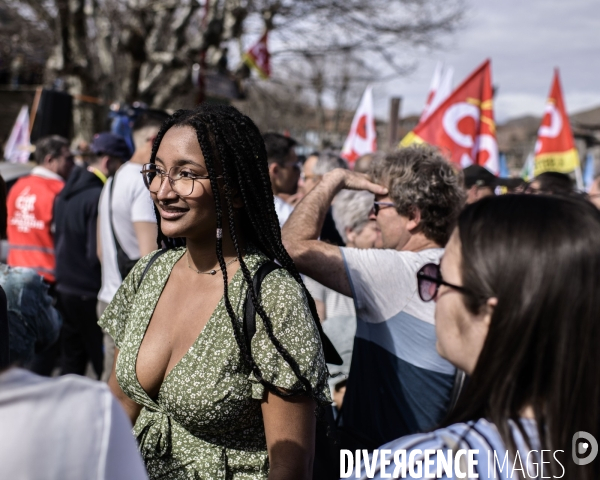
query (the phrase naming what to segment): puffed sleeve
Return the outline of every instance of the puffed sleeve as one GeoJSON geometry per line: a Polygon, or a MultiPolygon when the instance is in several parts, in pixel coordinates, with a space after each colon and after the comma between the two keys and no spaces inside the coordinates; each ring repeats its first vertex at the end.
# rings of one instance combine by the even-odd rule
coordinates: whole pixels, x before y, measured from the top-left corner
{"type": "MultiPolygon", "coordinates": [[[[297,365],[298,373],[309,382],[314,392],[314,396],[320,404],[331,403],[330,393],[327,382],[328,376],[321,341],[301,285],[285,270],[279,269],[271,273],[264,279],[261,289],[260,301],[272,325],[273,336],[289,354],[288,360],[297,365]]],[[[253,357],[261,372],[263,379],[284,390],[300,389],[303,385],[290,364],[276,348],[273,340],[269,337],[262,318],[256,314],[256,332],[252,340],[251,348],[253,357]]],[[[262,400],[265,395],[265,388],[252,372],[248,378],[252,383],[252,398],[262,400]]]]}
{"type": "Polygon", "coordinates": [[[113,299],[107,307],[97,323],[114,339],[116,347],[121,349],[120,344],[126,330],[127,325],[130,319],[130,310],[136,296],[139,282],[145,268],[149,261],[156,252],[152,252],[139,260],[127,276],[117,291],[113,299]]]}

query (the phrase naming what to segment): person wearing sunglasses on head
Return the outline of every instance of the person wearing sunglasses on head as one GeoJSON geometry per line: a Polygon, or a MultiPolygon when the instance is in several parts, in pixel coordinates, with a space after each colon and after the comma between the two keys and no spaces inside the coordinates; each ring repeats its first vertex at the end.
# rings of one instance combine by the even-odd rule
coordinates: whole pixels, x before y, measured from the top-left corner
{"type": "MultiPolygon", "coordinates": [[[[394,453],[406,449],[406,458],[415,453],[415,461],[422,461],[425,449],[457,452],[461,450],[476,451],[472,478],[567,478],[571,480],[592,480],[600,477],[600,463],[592,461],[600,434],[600,321],[600,296],[597,291],[600,284],[600,213],[584,199],[526,195],[508,195],[487,198],[467,207],[461,214],[440,265],[428,264],[417,273],[418,292],[423,301],[436,301],[437,349],[444,358],[469,374],[470,379],[455,408],[436,431],[397,439],[381,447],[394,453]],[[581,438],[592,448],[579,448],[581,438]]],[[[379,463],[373,478],[387,478],[394,467],[385,471],[379,463]]],[[[434,455],[430,471],[438,471],[439,461],[434,455]]],[[[422,475],[408,475],[400,478],[426,478],[422,470],[422,475]]],[[[435,478],[456,478],[451,468],[452,472],[435,478]]],[[[460,460],[461,472],[467,466],[460,460]]]]}
{"type": "Polygon", "coordinates": [[[450,405],[456,369],[436,352],[433,307],[422,302],[417,295],[414,275],[425,264],[438,261],[464,201],[464,194],[456,173],[437,150],[422,146],[407,148],[375,158],[370,167],[370,182],[365,175],[341,169],[326,173],[318,184],[296,208],[282,231],[284,244],[301,272],[339,293],[353,297],[357,316],[357,327],[349,375],[341,414],[342,432],[342,449],[372,449],[401,435],[423,431],[436,425],[444,416],[450,405]],[[371,217],[380,231],[383,250],[375,249],[340,248],[317,240],[327,211],[334,198],[343,189],[368,190],[376,195],[371,217]]]}

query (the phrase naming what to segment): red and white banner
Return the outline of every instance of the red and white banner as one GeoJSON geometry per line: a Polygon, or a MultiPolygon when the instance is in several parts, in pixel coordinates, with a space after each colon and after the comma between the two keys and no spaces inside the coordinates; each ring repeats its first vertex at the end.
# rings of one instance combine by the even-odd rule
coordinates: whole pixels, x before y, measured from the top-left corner
{"type": "Polygon", "coordinates": [[[32,150],[30,141],[29,122],[29,116],[28,107],[24,105],[21,109],[5,146],[4,153],[4,157],[8,162],[15,163],[27,163],[29,159],[32,150]]]}
{"type": "Polygon", "coordinates": [[[432,113],[400,142],[400,146],[406,146],[416,143],[427,143],[439,147],[449,160],[464,168],[472,164],[477,164],[483,166],[495,174],[499,174],[499,158],[493,110],[493,95],[490,60],[487,60],[476,70],[432,113]]]}
{"type": "Polygon", "coordinates": [[[430,89],[427,98],[425,107],[419,120],[419,123],[424,122],[443,102],[451,94],[452,90],[454,68],[448,67],[444,72],[442,62],[438,62],[430,85],[430,89]]]}
{"type": "Polygon", "coordinates": [[[578,170],[580,164],[571,129],[563,98],[558,69],[556,68],[549,96],[547,100],[542,121],[539,130],[535,150],[535,168],[534,172],[536,176],[543,172],[552,171],[567,173],[578,170]]]}
{"type": "Polygon", "coordinates": [[[376,132],[373,110],[373,106],[372,87],[369,86],[365,91],[352,122],[349,134],[343,146],[341,153],[342,158],[346,159],[349,163],[351,167],[357,158],[365,154],[377,151],[376,132]]]}
{"type": "Polygon", "coordinates": [[[262,78],[269,78],[271,73],[270,64],[270,54],[268,50],[267,39],[268,41],[268,30],[263,35],[247,52],[243,54],[243,58],[246,64],[256,69],[262,78]]]}

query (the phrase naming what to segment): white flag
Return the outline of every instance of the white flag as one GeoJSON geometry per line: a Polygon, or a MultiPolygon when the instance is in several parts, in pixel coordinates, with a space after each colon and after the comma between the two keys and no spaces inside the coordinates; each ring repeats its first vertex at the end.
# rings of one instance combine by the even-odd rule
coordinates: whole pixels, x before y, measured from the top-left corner
{"type": "Polygon", "coordinates": [[[368,86],[366,89],[353,119],[349,134],[342,149],[341,156],[347,160],[352,165],[357,158],[368,153],[375,152],[377,148],[375,122],[373,111],[373,106],[372,87],[368,86]]]}
{"type": "Polygon", "coordinates": [[[431,112],[430,107],[432,103],[436,93],[440,87],[442,75],[443,63],[438,61],[431,82],[424,109],[420,118],[419,123],[423,122],[431,112]]]}
{"type": "Polygon", "coordinates": [[[425,107],[419,120],[419,123],[423,122],[426,118],[434,112],[452,92],[454,68],[449,66],[443,73],[443,66],[441,62],[437,63],[431,83],[425,107]]]}
{"type": "Polygon", "coordinates": [[[27,163],[30,157],[31,149],[29,130],[29,115],[27,106],[23,106],[20,111],[5,147],[4,153],[4,157],[8,162],[15,163],[27,163]]]}

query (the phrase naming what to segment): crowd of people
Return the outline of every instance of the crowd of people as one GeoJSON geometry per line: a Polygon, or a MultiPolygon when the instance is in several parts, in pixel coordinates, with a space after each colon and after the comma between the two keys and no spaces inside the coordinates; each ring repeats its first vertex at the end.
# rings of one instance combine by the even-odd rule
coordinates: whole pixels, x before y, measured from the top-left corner
{"type": "Polygon", "coordinates": [[[423,464],[423,450],[476,450],[478,478],[564,478],[586,480],[599,478],[598,462],[578,465],[570,458],[574,434],[585,432],[600,439],[599,330],[600,243],[599,178],[588,195],[577,191],[569,175],[549,171],[529,183],[500,180],[478,165],[459,170],[432,147],[417,146],[364,155],[351,168],[336,152],[327,150],[299,156],[295,139],[273,132],[261,133],[249,117],[228,106],[204,104],[194,110],[180,110],[171,115],[150,110],[139,115],[132,126],[133,152],[124,138],[104,131],[91,138],[89,152],[71,151],[68,140],[53,135],[37,141],[33,172],[0,192],[0,235],[6,234],[9,245],[7,264],[0,264],[0,416],[4,440],[0,455],[0,478],[94,479],[336,479],[349,469],[351,478],[391,478],[393,469],[374,452],[422,452],[410,458],[423,464]],[[505,471],[490,460],[489,451],[502,458],[508,451],[514,469],[505,471]],[[363,452],[363,461],[340,466],[341,452],[363,452]],[[529,467],[550,450],[549,460],[532,474],[529,467]],[[516,472],[512,458],[528,459],[516,472]]]}

